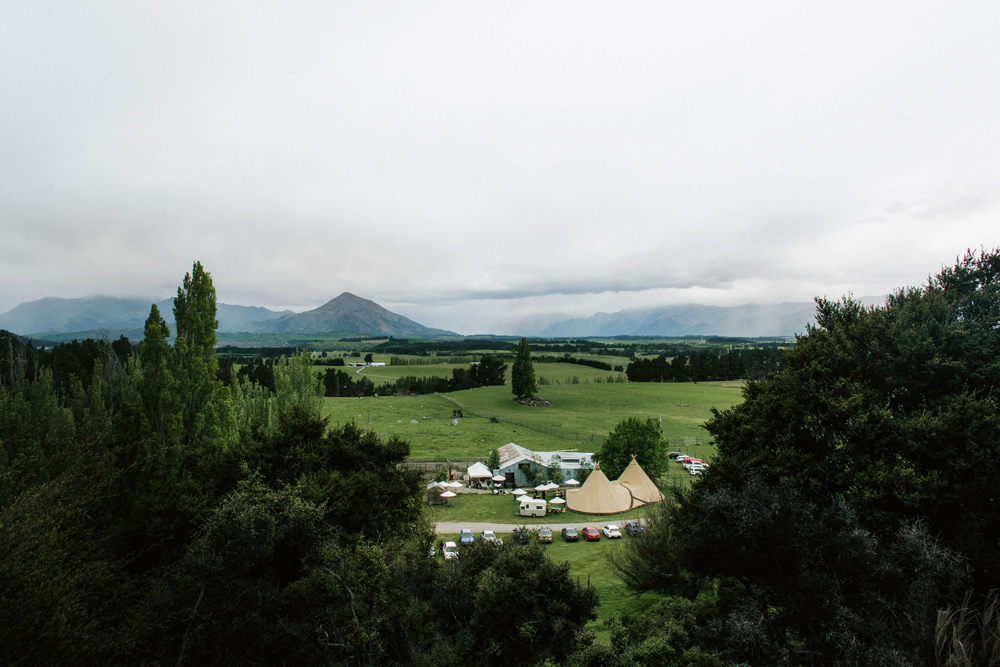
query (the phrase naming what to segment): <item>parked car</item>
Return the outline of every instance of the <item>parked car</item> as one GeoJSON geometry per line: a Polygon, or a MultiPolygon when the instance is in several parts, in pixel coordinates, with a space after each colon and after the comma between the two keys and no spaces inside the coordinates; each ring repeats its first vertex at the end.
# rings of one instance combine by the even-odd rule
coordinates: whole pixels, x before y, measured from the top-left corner
{"type": "Polygon", "coordinates": [[[569,542],[574,542],[579,540],[579,534],[576,528],[570,527],[564,527],[562,530],[562,537],[564,541],[569,542]]]}
{"type": "Polygon", "coordinates": [[[600,533],[596,527],[587,527],[583,529],[583,534],[586,541],[600,541],[600,533]]]}
{"type": "Polygon", "coordinates": [[[541,543],[552,543],[552,531],[546,527],[542,527],[538,532],[538,538],[541,543]]]}
{"type": "Polygon", "coordinates": [[[682,466],[690,470],[691,466],[704,463],[699,459],[686,459],[682,464],[682,466]]]}
{"type": "Polygon", "coordinates": [[[497,546],[502,546],[503,540],[497,537],[493,530],[484,530],[481,534],[483,541],[493,544],[497,546]]]}
{"type": "Polygon", "coordinates": [[[514,529],[512,533],[512,538],[516,544],[527,544],[531,537],[531,531],[527,527],[519,526],[514,529]]]}
{"type": "Polygon", "coordinates": [[[474,543],[474,536],[471,529],[464,528],[466,529],[461,529],[459,536],[459,540],[462,545],[465,545],[474,543]]]}
{"type": "Polygon", "coordinates": [[[668,457],[671,459],[679,459],[679,457],[681,457],[685,456],[684,454],[680,452],[673,451],[668,453],[668,457]]]}
{"type": "Polygon", "coordinates": [[[455,542],[450,541],[445,543],[444,550],[443,548],[444,558],[447,560],[453,559],[458,557],[459,553],[458,547],[455,542]]]}
{"type": "Polygon", "coordinates": [[[630,522],[625,524],[624,528],[626,533],[633,537],[643,532],[644,528],[641,523],[635,522],[630,522]]]}
{"type": "Polygon", "coordinates": [[[610,539],[618,538],[619,539],[621,538],[621,534],[620,530],[617,525],[610,524],[603,527],[603,532],[604,536],[610,539]]]}

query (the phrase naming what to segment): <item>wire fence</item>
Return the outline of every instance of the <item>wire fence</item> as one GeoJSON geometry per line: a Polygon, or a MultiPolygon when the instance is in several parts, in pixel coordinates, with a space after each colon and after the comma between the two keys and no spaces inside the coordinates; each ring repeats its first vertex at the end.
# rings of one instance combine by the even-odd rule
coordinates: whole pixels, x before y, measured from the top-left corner
{"type": "MultiPolygon", "coordinates": [[[[505,423],[537,432],[556,439],[572,441],[585,446],[592,443],[603,441],[603,437],[592,433],[566,430],[546,425],[532,424],[502,413],[481,413],[473,410],[454,398],[443,394],[438,395],[451,403],[461,410],[463,414],[486,419],[500,423],[505,423]]],[[[668,445],[672,449],[712,444],[707,438],[695,436],[687,436],[667,439],[668,445]]],[[[704,409],[705,405],[668,401],[670,404],[685,407],[693,407],[704,409]]]]}
{"type": "Polygon", "coordinates": [[[455,405],[465,414],[489,420],[493,422],[510,424],[522,428],[534,431],[556,439],[567,440],[583,443],[587,443],[596,439],[595,435],[579,431],[575,432],[544,425],[534,424],[522,421],[502,413],[481,413],[470,409],[454,398],[442,394],[441,397],[455,405]]]}

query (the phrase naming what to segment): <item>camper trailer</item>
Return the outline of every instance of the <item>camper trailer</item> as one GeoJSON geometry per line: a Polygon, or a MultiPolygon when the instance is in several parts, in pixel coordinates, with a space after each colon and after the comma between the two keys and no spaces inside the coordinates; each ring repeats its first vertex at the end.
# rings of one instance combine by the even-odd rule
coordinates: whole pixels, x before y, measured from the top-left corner
{"type": "Polygon", "coordinates": [[[547,507],[547,502],[543,499],[524,498],[520,502],[520,515],[530,517],[543,517],[546,515],[547,507]]]}

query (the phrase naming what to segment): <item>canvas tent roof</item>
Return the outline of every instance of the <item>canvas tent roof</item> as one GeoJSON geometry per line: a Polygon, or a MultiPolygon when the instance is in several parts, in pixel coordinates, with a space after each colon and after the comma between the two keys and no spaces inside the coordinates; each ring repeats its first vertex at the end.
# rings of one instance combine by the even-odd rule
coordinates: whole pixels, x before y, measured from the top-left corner
{"type": "Polygon", "coordinates": [[[480,462],[476,462],[469,466],[467,473],[469,478],[473,479],[489,477],[491,478],[493,474],[487,467],[487,466],[480,462]]]}
{"type": "Polygon", "coordinates": [[[578,512],[590,514],[608,514],[626,511],[632,507],[632,495],[625,486],[610,482],[598,464],[584,483],[579,489],[569,489],[566,495],[567,507],[578,512]]]}
{"type": "Polygon", "coordinates": [[[632,494],[636,505],[664,501],[664,496],[649,477],[642,469],[634,457],[629,465],[616,482],[626,487],[632,494]]]}

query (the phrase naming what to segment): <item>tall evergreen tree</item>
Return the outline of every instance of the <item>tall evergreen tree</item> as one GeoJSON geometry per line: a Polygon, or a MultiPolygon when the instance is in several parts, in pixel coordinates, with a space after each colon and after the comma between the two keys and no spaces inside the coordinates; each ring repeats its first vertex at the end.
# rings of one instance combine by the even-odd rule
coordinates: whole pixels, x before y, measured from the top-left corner
{"type": "Polygon", "coordinates": [[[172,351],[167,341],[170,332],[156,305],[152,304],[146,323],[144,337],[140,350],[140,367],[142,374],[140,389],[146,417],[152,432],[160,448],[173,444],[179,430],[178,415],[179,398],[176,392],[176,383],[170,369],[172,351]]]}
{"type": "Polygon", "coordinates": [[[205,272],[200,262],[195,262],[191,273],[187,273],[174,301],[174,312],[177,330],[174,353],[176,359],[175,370],[180,400],[180,412],[185,442],[213,441],[220,444],[235,436],[236,428],[230,396],[217,378],[218,362],[215,351],[217,322],[216,317],[216,293],[209,273],[205,272]]]}
{"type": "Polygon", "coordinates": [[[515,396],[520,399],[534,395],[537,390],[537,386],[531,359],[530,347],[526,338],[522,338],[519,342],[511,372],[512,390],[515,396]]]}

